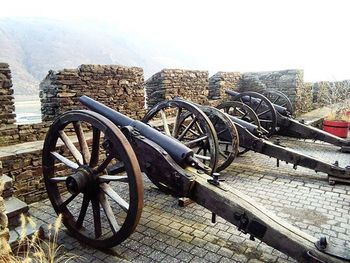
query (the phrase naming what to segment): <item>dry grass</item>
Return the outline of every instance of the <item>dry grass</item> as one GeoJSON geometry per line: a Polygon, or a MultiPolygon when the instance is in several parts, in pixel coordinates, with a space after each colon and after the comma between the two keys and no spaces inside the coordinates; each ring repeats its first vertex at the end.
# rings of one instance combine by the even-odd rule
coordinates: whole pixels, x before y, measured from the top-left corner
{"type": "Polygon", "coordinates": [[[62,215],[59,215],[54,224],[48,226],[47,240],[40,239],[39,235],[39,231],[35,232],[29,239],[26,234],[26,226],[29,224],[32,228],[36,228],[36,223],[29,217],[21,215],[21,230],[18,247],[17,251],[13,252],[5,239],[0,242],[4,243],[7,250],[2,252],[7,252],[0,256],[0,263],[4,262],[15,263],[53,263],[58,262],[62,263],[69,262],[73,260],[79,259],[80,257],[72,254],[63,252],[63,245],[57,245],[59,231],[62,225],[62,215]]]}

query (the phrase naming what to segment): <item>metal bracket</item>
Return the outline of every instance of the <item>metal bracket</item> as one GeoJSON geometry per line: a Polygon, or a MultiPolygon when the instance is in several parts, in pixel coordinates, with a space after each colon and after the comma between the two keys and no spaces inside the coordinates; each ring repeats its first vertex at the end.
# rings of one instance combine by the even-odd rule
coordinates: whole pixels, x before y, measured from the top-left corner
{"type": "Polygon", "coordinates": [[[337,246],[330,243],[326,239],[326,237],[321,237],[315,244],[316,248],[320,251],[338,258],[341,259],[350,261],[350,248],[337,246]]]}
{"type": "Polygon", "coordinates": [[[226,181],[223,179],[219,179],[219,173],[213,173],[213,178],[207,180],[209,184],[211,184],[225,191],[228,191],[227,187],[224,187],[226,186],[220,184],[221,181],[226,181]]]}

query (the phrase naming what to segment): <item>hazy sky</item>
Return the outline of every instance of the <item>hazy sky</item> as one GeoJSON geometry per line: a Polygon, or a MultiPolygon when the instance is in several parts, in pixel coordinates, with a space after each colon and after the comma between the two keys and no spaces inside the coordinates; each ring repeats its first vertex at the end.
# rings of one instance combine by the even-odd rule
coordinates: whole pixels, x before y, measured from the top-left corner
{"type": "MultiPolygon", "coordinates": [[[[199,69],[208,70],[212,73],[219,71],[257,71],[296,68],[304,69],[306,81],[350,79],[350,0],[276,0],[186,1],[179,0],[175,1],[154,1],[150,0],[138,1],[125,0],[121,1],[93,0],[95,1],[69,0],[50,1],[46,0],[11,0],[1,3],[0,17],[46,17],[64,19],[82,19],[99,20],[122,29],[136,39],[141,38],[160,46],[165,45],[174,47],[187,53],[191,53],[198,62],[199,69]]],[[[174,62],[174,67],[178,67],[176,59],[170,56],[163,59],[174,62]]]]}

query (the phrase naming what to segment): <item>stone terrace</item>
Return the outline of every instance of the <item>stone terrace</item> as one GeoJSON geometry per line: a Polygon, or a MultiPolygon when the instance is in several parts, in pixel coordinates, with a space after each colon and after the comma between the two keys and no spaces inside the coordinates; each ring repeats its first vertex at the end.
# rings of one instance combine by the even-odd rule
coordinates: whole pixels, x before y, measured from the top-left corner
{"type": "MultiPolygon", "coordinates": [[[[69,252],[82,257],[75,262],[216,262],[295,262],[294,260],[259,241],[251,241],[248,236],[238,231],[236,227],[219,218],[215,226],[211,222],[211,213],[197,204],[192,204],[184,208],[178,207],[176,198],[162,193],[145,177],[145,205],[140,223],[133,234],[121,244],[108,251],[99,251],[81,244],[67,233],[65,229],[61,230],[59,242],[63,244],[65,252],[69,252]]],[[[306,232],[317,237],[326,236],[334,243],[350,247],[350,216],[349,212],[350,198],[350,185],[328,185],[325,175],[303,168],[293,170],[291,165],[281,163],[280,168],[276,168],[276,160],[249,151],[244,156],[237,158],[233,164],[221,175],[227,183],[245,193],[285,220],[306,232]]],[[[337,153],[336,157],[344,164],[349,164],[349,155],[336,152],[337,148],[326,144],[282,139],[282,143],[299,150],[306,151],[324,159],[337,153]]],[[[53,223],[56,217],[49,200],[31,204],[31,214],[40,222],[44,224],[53,223]]]]}

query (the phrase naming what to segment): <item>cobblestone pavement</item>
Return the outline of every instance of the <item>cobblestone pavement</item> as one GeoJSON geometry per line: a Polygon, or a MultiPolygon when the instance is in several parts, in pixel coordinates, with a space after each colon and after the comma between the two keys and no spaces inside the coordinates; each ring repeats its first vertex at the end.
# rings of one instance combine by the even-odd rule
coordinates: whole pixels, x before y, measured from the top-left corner
{"type": "MultiPolygon", "coordinates": [[[[211,213],[204,208],[194,203],[184,208],[178,206],[176,198],[162,193],[145,177],[145,204],[140,223],[133,234],[121,244],[108,251],[99,251],[81,244],[63,229],[60,234],[59,242],[64,245],[64,250],[83,257],[76,262],[228,262],[296,262],[289,257],[257,240],[252,242],[248,236],[238,231],[235,227],[219,217],[216,224],[211,224],[211,213]]],[[[350,185],[337,184],[333,187],[328,184],[326,175],[304,168],[293,169],[291,165],[281,163],[279,168],[276,167],[276,160],[253,152],[249,152],[238,158],[222,175],[226,182],[235,188],[240,190],[285,220],[306,232],[317,237],[326,236],[333,242],[350,248],[350,216],[349,212],[350,198],[350,185]]],[[[326,144],[296,141],[282,138],[282,143],[333,163],[337,158],[342,165],[350,165],[350,154],[337,153],[337,148],[326,144]]],[[[32,216],[45,225],[55,222],[56,215],[51,207],[51,203],[47,200],[32,205],[30,209],[32,216]]]]}

